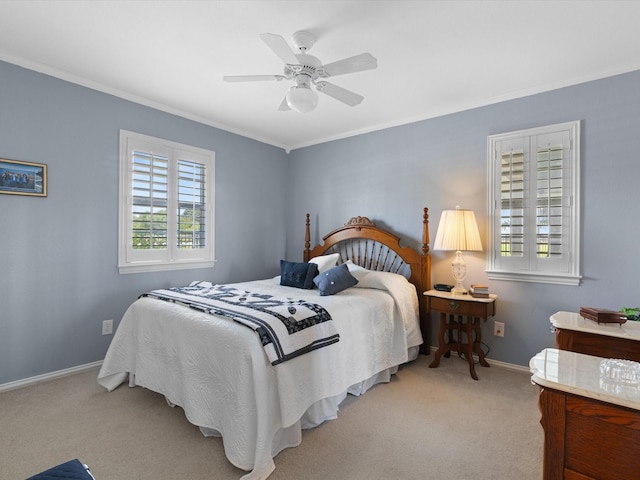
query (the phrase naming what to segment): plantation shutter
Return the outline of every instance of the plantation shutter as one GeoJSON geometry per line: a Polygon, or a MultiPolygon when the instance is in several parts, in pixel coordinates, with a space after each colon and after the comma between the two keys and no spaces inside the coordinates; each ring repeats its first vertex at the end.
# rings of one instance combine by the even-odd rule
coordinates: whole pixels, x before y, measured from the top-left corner
{"type": "Polygon", "coordinates": [[[508,269],[520,271],[528,269],[529,264],[528,253],[530,194],[528,187],[530,176],[529,142],[521,137],[499,139],[492,147],[492,172],[493,177],[492,206],[490,213],[494,216],[495,221],[492,227],[488,248],[494,250],[493,261],[503,269],[508,269]]]}
{"type": "Polygon", "coordinates": [[[536,153],[531,166],[535,185],[531,187],[535,194],[535,211],[532,217],[532,229],[531,260],[533,268],[554,272],[569,272],[572,258],[576,253],[572,251],[572,204],[573,200],[571,152],[572,148],[570,131],[565,130],[537,135],[531,137],[532,151],[536,153]]]}
{"type": "Polygon", "coordinates": [[[166,156],[155,155],[151,153],[134,150],[132,156],[132,166],[133,170],[132,179],[133,200],[131,208],[131,223],[132,235],[130,239],[133,249],[167,249],[167,191],[169,162],[166,156]]]}
{"type": "Polygon", "coordinates": [[[579,157],[578,152],[579,122],[563,124],[490,136],[488,154],[489,180],[489,251],[487,271],[489,278],[579,284],[579,210],[578,205],[579,183],[579,157]]]}
{"type": "Polygon", "coordinates": [[[206,197],[205,181],[206,175],[206,167],[199,163],[186,160],[178,160],[178,225],[177,248],[204,248],[207,244],[205,225],[207,220],[205,215],[206,197]]]}
{"type": "Polygon", "coordinates": [[[214,152],[121,130],[120,228],[120,236],[118,265],[121,273],[209,267],[214,265],[213,232],[213,216],[214,152]]]}
{"type": "Polygon", "coordinates": [[[500,196],[501,256],[515,256],[522,257],[524,253],[525,191],[524,185],[525,179],[525,156],[522,150],[510,151],[501,153],[501,189],[500,196]]]}

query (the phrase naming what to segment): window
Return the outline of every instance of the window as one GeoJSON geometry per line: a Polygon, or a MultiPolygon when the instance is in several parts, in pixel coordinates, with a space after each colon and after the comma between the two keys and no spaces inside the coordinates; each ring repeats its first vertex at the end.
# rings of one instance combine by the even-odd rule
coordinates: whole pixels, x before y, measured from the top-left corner
{"type": "Polygon", "coordinates": [[[489,253],[487,274],[489,278],[575,285],[580,284],[579,193],[579,121],[557,125],[488,136],[489,253]]]}
{"type": "Polygon", "coordinates": [[[213,218],[214,152],[122,130],[120,134],[120,190],[119,257],[118,266],[120,273],[131,273],[179,269],[212,267],[214,263],[213,233],[213,218]]]}

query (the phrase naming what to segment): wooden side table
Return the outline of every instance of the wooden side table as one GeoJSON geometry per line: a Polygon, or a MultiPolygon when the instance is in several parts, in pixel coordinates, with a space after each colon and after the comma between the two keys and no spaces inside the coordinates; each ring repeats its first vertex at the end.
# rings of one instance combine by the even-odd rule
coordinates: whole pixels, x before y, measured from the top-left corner
{"type": "Polygon", "coordinates": [[[480,365],[486,367],[490,366],[485,359],[484,353],[481,348],[481,328],[480,319],[486,322],[489,317],[495,315],[495,305],[497,296],[492,294],[489,298],[477,298],[470,295],[454,295],[449,292],[445,292],[434,290],[430,290],[423,293],[427,298],[428,309],[440,312],[440,319],[438,337],[439,345],[434,359],[428,367],[435,368],[439,366],[442,355],[449,357],[452,350],[460,355],[464,354],[469,364],[471,378],[478,380],[474,363],[473,352],[478,355],[480,365]],[[455,340],[452,332],[456,332],[455,340]]]}

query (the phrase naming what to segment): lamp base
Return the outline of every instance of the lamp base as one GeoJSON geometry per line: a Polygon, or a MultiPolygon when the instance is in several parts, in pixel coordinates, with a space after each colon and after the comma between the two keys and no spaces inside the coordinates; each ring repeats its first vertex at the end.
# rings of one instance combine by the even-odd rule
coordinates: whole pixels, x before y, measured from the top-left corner
{"type": "Polygon", "coordinates": [[[454,295],[465,295],[469,293],[463,284],[463,281],[466,275],[466,264],[463,259],[461,251],[457,251],[454,259],[452,262],[452,273],[454,278],[456,282],[454,287],[450,292],[454,295]]]}

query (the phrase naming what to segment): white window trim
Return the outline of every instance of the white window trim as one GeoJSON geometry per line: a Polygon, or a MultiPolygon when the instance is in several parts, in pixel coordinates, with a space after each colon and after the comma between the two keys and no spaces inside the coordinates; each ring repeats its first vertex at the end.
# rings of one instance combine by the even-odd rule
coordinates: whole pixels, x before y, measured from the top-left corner
{"type": "MultiPolygon", "coordinates": [[[[215,264],[214,249],[214,216],[215,152],[125,130],[120,130],[119,195],[119,229],[118,270],[120,274],[152,272],[204,268],[212,268],[215,264]],[[206,212],[206,248],[196,256],[192,254],[177,255],[171,241],[166,255],[161,258],[153,255],[146,259],[132,257],[130,248],[131,238],[130,206],[132,202],[132,183],[131,150],[128,146],[132,143],[151,143],[165,151],[180,152],[205,164],[206,212]]],[[[176,180],[170,178],[170,183],[176,180]]]]}
{"type": "Polygon", "coordinates": [[[488,193],[488,248],[487,275],[489,279],[569,285],[580,285],[582,276],[580,270],[581,257],[580,250],[580,121],[576,121],[488,136],[488,149],[487,153],[488,171],[487,187],[488,193]],[[501,199],[499,194],[498,165],[496,158],[496,145],[499,141],[527,137],[531,137],[542,134],[554,133],[568,130],[570,137],[570,155],[569,160],[570,176],[569,183],[571,191],[569,230],[569,238],[566,244],[570,256],[567,271],[560,272],[546,271],[542,269],[512,269],[502,268],[498,258],[501,250],[500,227],[500,216],[495,213],[499,208],[498,203],[501,199]]]}

